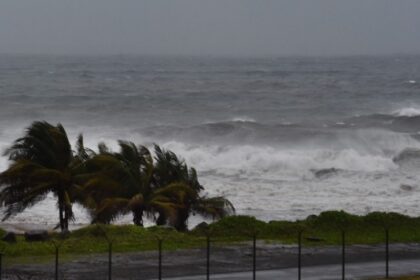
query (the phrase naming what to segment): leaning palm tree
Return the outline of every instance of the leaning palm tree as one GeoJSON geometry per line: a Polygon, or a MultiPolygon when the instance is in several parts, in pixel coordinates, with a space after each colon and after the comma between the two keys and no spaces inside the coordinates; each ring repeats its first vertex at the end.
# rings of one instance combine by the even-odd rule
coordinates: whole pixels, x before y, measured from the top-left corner
{"type": "Polygon", "coordinates": [[[186,163],[175,154],[172,151],[166,150],[155,144],[154,149],[154,155],[155,162],[153,170],[153,177],[151,181],[152,189],[160,189],[171,183],[177,183],[186,186],[189,190],[188,195],[182,196],[182,199],[172,199],[177,206],[177,213],[175,218],[167,216],[164,212],[160,212],[156,221],[158,225],[169,224],[180,230],[184,230],[184,226],[178,226],[185,223],[188,218],[190,210],[192,204],[197,200],[199,192],[203,189],[202,185],[199,183],[195,169],[189,169],[186,163]]]}
{"type": "Polygon", "coordinates": [[[100,152],[85,162],[86,170],[92,175],[90,179],[85,182],[84,187],[85,198],[82,203],[88,208],[92,218],[92,222],[109,223],[122,215],[132,213],[133,217],[133,223],[142,227],[144,215],[152,217],[154,213],[162,213],[168,217],[174,217],[177,206],[174,202],[174,198],[181,200],[185,193],[191,190],[185,186],[180,184],[170,184],[158,190],[152,188],[153,160],[149,151],[145,146],[137,146],[131,142],[119,141],[120,152],[116,153],[112,153],[104,144],[100,144],[100,152]]]}
{"type": "Polygon", "coordinates": [[[217,197],[209,198],[200,194],[205,188],[199,183],[196,169],[188,167],[184,160],[180,159],[176,154],[171,151],[165,150],[155,144],[155,160],[153,182],[155,189],[159,189],[168,184],[175,183],[181,184],[187,187],[189,191],[184,193],[182,197],[173,197],[172,200],[177,207],[177,211],[176,216],[170,217],[165,216],[165,213],[160,213],[156,223],[161,225],[167,223],[181,231],[185,231],[188,227],[188,220],[191,214],[198,214],[205,217],[210,217],[214,219],[218,219],[235,212],[235,209],[230,201],[223,197],[217,197]]]}
{"type": "Polygon", "coordinates": [[[74,219],[72,208],[73,197],[78,191],[78,176],[81,172],[82,168],[83,157],[88,155],[82,155],[83,143],[83,139],[79,136],[79,152],[75,155],[73,154],[66,131],[60,123],[54,126],[46,122],[36,121],[26,131],[24,136],[16,140],[12,146],[6,150],[5,155],[9,157],[11,164],[5,171],[0,174],[0,184],[2,188],[0,192],[0,201],[2,205],[6,207],[4,214],[3,220],[5,220],[42,200],[51,192],[56,198],[59,215],[59,226],[62,231],[67,230],[69,221],[74,219]]]}
{"type": "Polygon", "coordinates": [[[169,224],[179,230],[186,230],[189,216],[196,213],[208,217],[219,218],[234,211],[233,206],[225,198],[208,198],[200,196],[203,186],[199,183],[195,169],[189,167],[175,153],[163,149],[155,145],[154,158],[145,146],[137,146],[133,142],[119,141],[120,151],[114,154],[104,143],[99,145],[99,153],[85,161],[85,169],[91,176],[85,183],[83,188],[84,198],[82,204],[88,209],[92,217],[92,222],[109,223],[122,215],[132,213],[134,224],[142,226],[145,216],[155,220],[158,225],[169,224]]]}

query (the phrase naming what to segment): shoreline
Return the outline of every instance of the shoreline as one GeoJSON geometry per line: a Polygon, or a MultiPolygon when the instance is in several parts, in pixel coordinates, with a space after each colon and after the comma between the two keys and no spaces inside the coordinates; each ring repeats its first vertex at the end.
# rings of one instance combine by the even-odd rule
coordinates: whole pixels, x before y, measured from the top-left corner
{"type": "MultiPolygon", "coordinates": [[[[56,225],[51,224],[47,224],[25,223],[12,223],[2,222],[4,223],[0,223],[0,228],[7,232],[12,232],[16,234],[23,234],[27,231],[38,230],[45,230],[49,232],[60,232],[56,229],[56,225]]],[[[69,224],[69,230],[71,231],[80,229],[84,227],[89,226],[89,224],[69,224]]]]}

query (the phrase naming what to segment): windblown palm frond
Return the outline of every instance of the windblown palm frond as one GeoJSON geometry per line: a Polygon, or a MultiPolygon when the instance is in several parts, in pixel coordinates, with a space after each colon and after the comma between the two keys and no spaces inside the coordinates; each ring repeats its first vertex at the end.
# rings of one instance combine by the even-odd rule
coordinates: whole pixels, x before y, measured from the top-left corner
{"type": "Polygon", "coordinates": [[[92,223],[103,223],[108,224],[110,223],[119,217],[130,212],[130,209],[127,207],[129,200],[122,198],[108,198],[101,201],[101,202],[95,210],[94,219],[93,217],[92,223]]]}
{"type": "Polygon", "coordinates": [[[215,219],[219,219],[224,217],[235,213],[235,209],[233,205],[230,201],[223,197],[200,197],[197,202],[193,207],[193,211],[198,214],[205,217],[215,219]]]}
{"type": "Polygon", "coordinates": [[[6,207],[6,210],[3,219],[7,219],[12,216],[23,211],[43,199],[50,191],[57,199],[57,205],[59,209],[59,223],[62,230],[68,229],[68,222],[74,218],[72,209],[73,195],[76,189],[75,177],[77,174],[76,170],[80,165],[80,161],[75,159],[65,130],[61,124],[54,126],[46,122],[34,122],[25,132],[24,136],[16,140],[13,144],[5,153],[11,162],[10,167],[0,174],[0,184],[3,188],[0,192],[0,203],[6,207]]]}
{"type": "Polygon", "coordinates": [[[76,148],[75,153],[75,157],[79,158],[81,162],[82,161],[85,161],[89,159],[95,155],[96,153],[92,150],[88,148],[86,148],[84,144],[84,140],[83,135],[80,134],[77,139],[75,147],[76,148]]]}

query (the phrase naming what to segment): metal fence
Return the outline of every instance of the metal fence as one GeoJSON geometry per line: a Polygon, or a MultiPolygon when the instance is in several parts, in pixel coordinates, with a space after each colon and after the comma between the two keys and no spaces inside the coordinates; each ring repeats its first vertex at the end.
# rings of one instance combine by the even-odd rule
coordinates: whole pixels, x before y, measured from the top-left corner
{"type": "MultiPolygon", "coordinates": [[[[219,272],[212,268],[213,244],[217,239],[207,235],[203,241],[205,245],[202,249],[205,253],[202,260],[205,265],[204,273],[202,275],[203,279],[211,280],[211,276],[219,272]]],[[[248,243],[249,247],[250,257],[249,267],[245,270],[249,272],[249,279],[258,280],[257,270],[257,264],[258,256],[257,252],[258,246],[258,238],[257,234],[253,234],[248,243]]],[[[156,237],[156,246],[157,250],[154,261],[156,265],[156,274],[154,278],[161,280],[164,276],[165,265],[164,264],[165,251],[163,247],[165,243],[165,239],[160,237],[156,237]]],[[[295,264],[296,272],[295,279],[302,280],[302,272],[305,268],[302,261],[302,252],[304,248],[303,243],[303,231],[298,231],[296,238],[297,246],[292,248],[297,251],[295,253],[296,259],[291,262],[295,264]]],[[[384,268],[383,273],[383,277],[390,278],[390,237],[389,230],[385,228],[383,243],[381,243],[382,249],[384,268]]],[[[55,254],[53,269],[51,278],[56,280],[61,279],[67,279],[65,274],[60,270],[60,250],[62,242],[52,241],[55,254]]],[[[105,238],[108,245],[107,266],[106,278],[110,280],[114,277],[117,279],[125,279],[118,275],[113,269],[113,248],[114,240],[105,235],[105,238]]],[[[346,258],[347,254],[346,250],[348,246],[346,243],[346,231],[341,230],[341,245],[336,247],[340,248],[341,262],[341,275],[337,275],[337,279],[346,279],[346,266],[348,263],[346,258]]],[[[31,276],[5,271],[3,264],[4,258],[8,257],[0,253],[0,280],[5,279],[31,279],[31,276]]],[[[137,277],[128,279],[144,279],[140,270],[137,277]]]]}

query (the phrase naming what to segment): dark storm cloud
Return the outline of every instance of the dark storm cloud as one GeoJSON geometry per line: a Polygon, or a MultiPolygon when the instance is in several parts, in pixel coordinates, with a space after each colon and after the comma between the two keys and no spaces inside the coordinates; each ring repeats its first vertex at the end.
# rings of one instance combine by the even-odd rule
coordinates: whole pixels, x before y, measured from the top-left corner
{"type": "Polygon", "coordinates": [[[420,53],[420,37],[417,29],[420,25],[420,1],[413,0],[277,0],[120,0],[3,0],[0,3],[0,53],[39,53],[116,54],[120,53],[137,54],[176,54],[267,55],[271,54],[282,55],[299,54],[304,55],[414,53],[420,53]]]}

